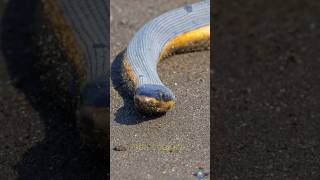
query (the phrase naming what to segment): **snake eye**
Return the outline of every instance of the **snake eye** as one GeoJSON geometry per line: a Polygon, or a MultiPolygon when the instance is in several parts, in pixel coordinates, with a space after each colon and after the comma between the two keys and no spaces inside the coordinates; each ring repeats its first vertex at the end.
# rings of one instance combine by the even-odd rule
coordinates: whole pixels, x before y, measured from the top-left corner
{"type": "Polygon", "coordinates": [[[163,94],[160,90],[159,95],[161,101],[163,98],[163,94]]]}

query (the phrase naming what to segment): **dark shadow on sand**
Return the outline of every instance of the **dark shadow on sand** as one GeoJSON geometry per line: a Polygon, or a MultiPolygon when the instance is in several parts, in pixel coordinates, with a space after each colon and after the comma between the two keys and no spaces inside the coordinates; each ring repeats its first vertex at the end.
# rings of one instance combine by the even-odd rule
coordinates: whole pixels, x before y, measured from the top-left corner
{"type": "Polygon", "coordinates": [[[2,37],[2,47],[8,66],[11,78],[15,82],[15,86],[24,92],[35,110],[39,112],[43,124],[45,128],[45,137],[43,141],[35,145],[25,153],[21,160],[15,167],[19,175],[19,179],[100,179],[104,180],[107,179],[107,169],[108,163],[105,149],[92,146],[84,146],[80,143],[79,132],[77,128],[73,104],[67,104],[68,100],[61,108],[61,104],[57,104],[54,98],[46,93],[52,91],[51,86],[45,83],[51,80],[44,81],[39,77],[42,77],[43,70],[39,69],[38,65],[42,63],[37,54],[33,41],[33,36],[36,35],[35,24],[37,19],[35,15],[38,0],[9,0],[4,18],[2,22],[3,28],[1,33],[2,37]]]}

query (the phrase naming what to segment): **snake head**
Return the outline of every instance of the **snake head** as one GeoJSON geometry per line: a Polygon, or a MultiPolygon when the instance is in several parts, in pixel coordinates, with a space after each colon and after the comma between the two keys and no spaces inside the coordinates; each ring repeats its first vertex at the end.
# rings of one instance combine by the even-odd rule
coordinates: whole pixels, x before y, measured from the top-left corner
{"type": "Polygon", "coordinates": [[[173,108],[175,104],[175,97],[171,90],[163,85],[145,84],[138,87],[135,92],[134,98],[134,102],[136,107],[141,113],[146,114],[153,114],[155,115],[164,114],[169,110],[173,108]]]}
{"type": "Polygon", "coordinates": [[[80,134],[82,141],[86,144],[92,144],[103,145],[107,142],[107,138],[108,126],[110,117],[109,104],[109,98],[108,85],[107,78],[102,77],[92,81],[87,82],[83,87],[81,94],[81,102],[78,109],[77,114],[78,122],[78,126],[80,130],[80,134]]]}

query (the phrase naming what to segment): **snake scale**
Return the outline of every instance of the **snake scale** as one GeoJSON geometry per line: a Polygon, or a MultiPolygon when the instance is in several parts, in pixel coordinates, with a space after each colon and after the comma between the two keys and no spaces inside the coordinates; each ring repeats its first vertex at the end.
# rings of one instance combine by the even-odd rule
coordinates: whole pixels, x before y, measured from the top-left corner
{"type": "Polygon", "coordinates": [[[123,59],[122,67],[125,77],[130,81],[133,90],[134,104],[139,111],[145,114],[163,114],[174,107],[176,98],[173,92],[163,84],[159,77],[157,70],[157,65],[159,61],[174,54],[202,50],[210,48],[210,0],[206,0],[196,3],[187,5],[164,13],[148,22],[140,28],[130,41],[123,59]]]}

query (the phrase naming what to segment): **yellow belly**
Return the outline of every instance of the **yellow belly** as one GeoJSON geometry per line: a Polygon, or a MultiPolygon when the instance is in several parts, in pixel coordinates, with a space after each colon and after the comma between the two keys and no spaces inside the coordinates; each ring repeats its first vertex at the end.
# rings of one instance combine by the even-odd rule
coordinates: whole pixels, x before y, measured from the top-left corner
{"type": "MultiPolygon", "coordinates": [[[[161,60],[167,57],[176,53],[183,52],[195,51],[209,49],[210,47],[210,25],[208,25],[179,35],[174,38],[168,42],[166,44],[162,50],[160,54],[160,56],[159,60],[161,60]]],[[[123,61],[123,67],[125,72],[129,79],[133,82],[134,86],[138,85],[137,84],[137,77],[134,73],[128,62],[127,57],[125,57],[123,61]]]]}

